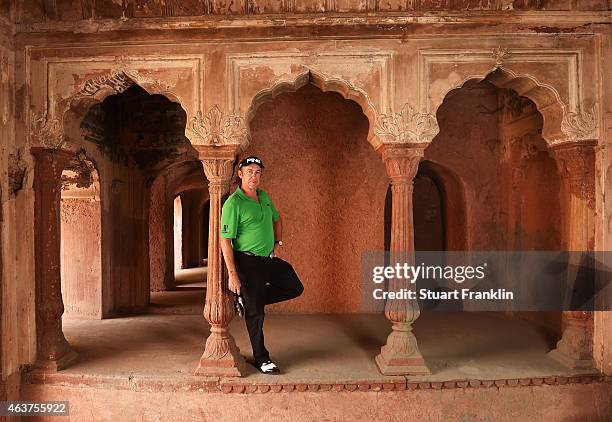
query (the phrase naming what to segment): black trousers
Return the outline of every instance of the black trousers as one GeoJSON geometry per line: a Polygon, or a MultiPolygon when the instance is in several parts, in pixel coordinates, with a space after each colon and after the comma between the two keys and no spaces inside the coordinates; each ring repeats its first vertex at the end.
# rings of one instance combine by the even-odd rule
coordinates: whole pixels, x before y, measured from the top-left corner
{"type": "Polygon", "coordinates": [[[247,255],[236,251],[234,255],[237,272],[241,282],[241,291],[245,304],[245,320],[252,347],[255,364],[258,365],[270,359],[269,353],[264,344],[263,326],[265,313],[264,309],[265,305],[271,304],[295,298],[301,295],[303,291],[303,286],[292,266],[282,259],[247,255]]]}

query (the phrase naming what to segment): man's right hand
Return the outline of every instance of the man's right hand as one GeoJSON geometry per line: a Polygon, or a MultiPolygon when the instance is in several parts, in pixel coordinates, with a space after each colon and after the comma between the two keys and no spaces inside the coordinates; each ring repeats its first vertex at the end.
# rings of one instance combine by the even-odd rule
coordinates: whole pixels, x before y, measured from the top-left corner
{"type": "Polygon", "coordinates": [[[241,283],[241,282],[236,271],[233,271],[229,273],[229,277],[228,286],[229,290],[239,295],[240,295],[241,283]]]}

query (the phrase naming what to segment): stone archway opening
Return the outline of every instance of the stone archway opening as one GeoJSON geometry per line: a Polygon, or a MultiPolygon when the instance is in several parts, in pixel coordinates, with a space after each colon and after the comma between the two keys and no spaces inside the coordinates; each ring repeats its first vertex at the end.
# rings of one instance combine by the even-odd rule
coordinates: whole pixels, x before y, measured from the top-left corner
{"type": "Polygon", "coordinates": [[[467,249],[467,243],[465,189],[461,181],[453,171],[437,163],[425,159],[420,164],[414,180],[413,203],[414,233],[415,251],[462,251],[467,249]]]}
{"type": "MultiPolygon", "coordinates": [[[[201,168],[193,168],[185,177],[178,181],[174,191],[175,196],[174,203],[174,225],[175,287],[182,289],[196,287],[203,292],[207,275],[207,269],[209,218],[209,210],[204,206],[209,206],[209,193],[206,185],[206,181],[201,168]]],[[[203,301],[198,302],[203,306],[203,301]]]]}
{"type": "MultiPolygon", "coordinates": [[[[464,189],[465,213],[462,230],[466,234],[453,242],[463,250],[481,251],[528,250],[564,250],[561,182],[555,161],[542,134],[543,117],[535,103],[511,89],[500,88],[486,78],[481,81],[470,81],[459,88],[448,93],[437,113],[440,132],[425,151],[425,159],[450,171],[464,189]]],[[[512,315],[527,320],[546,331],[549,345],[561,335],[561,312],[517,312],[512,315]]],[[[456,185],[449,190],[454,195],[460,185],[456,185]]],[[[450,212],[454,212],[458,209],[455,203],[450,212]]],[[[495,72],[493,78],[500,76],[495,72]]],[[[444,233],[450,233],[447,227],[444,233]]]]}
{"type": "Polygon", "coordinates": [[[251,143],[243,155],[259,155],[267,166],[263,173],[262,188],[270,194],[283,218],[283,255],[293,266],[307,284],[304,294],[296,300],[271,306],[270,311],[303,313],[318,312],[333,313],[360,312],[359,264],[361,251],[382,250],[384,246],[384,205],[388,182],[386,171],[379,157],[368,142],[369,123],[360,106],[335,92],[324,92],[316,86],[308,84],[291,92],[280,93],[271,100],[259,105],[250,123],[251,143]]]}
{"type": "MultiPolygon", "coordinates": [[[[98,335],[108,339],[108,347],[120,350],[122,345],[113,342],[114,331],[107,325],[96,325],[100,330],[94,338],[88,334],[91,327],[69,321],[70,317],[100,319],[146,312],[159,313],[151,303],[152,278],[162,290],[174,289],[173,221],[172,208],[175,195],[184,191],[205,190],[206,182],[197,153],[185,136],[186,114],[180,105],[161,95],[151,95],[135,84],[119,93],[110,96],[84,110],[80,101],[64,117],[65,140],[81,149],[75,156],[72,151],[47,152],[41,148],[35,149],[39,162],[46,165],[45,171],[52,173],[57,166],[52,166],[55,155],[65,157],[60,169],[64,173],[56,176],[62,197],[60,214],[65,223],[57,235],[57,250],[63,262],[55,267],[63,277],[58,277],[57,293],[63,294],[67,306],[65,331],[60,320],[58,333],[47,330],[45,325],[39,324],[39,354],[40,368],[64,368],[75,356],[66,340],[51,344],[52,335],[64,339],[64,333],[76,350],[95,353],[98,335]],[[84,283],[85,272],[93,283],[84,283]]],[[[196,235],[193,241],[196,259],[201,262],[199,244],[201,198],[193,202],[194,214],[189,220],[196,235]]],[[[47,305],[43,303],[37,309],[37,317],[55,329],[59,326],[44,310],[47,305]]],[[[202,314],[204,287],[199,286],[195,313],[202,314]]],[[[65,308],[61,300],[53,303],[60,318],[65,308]]],[[[42,169],[36,183],[50,183],[43,178],[44,173],[42,169]]],[[[41,192],[41,199],[53,195],[53,190],[41,192]]],[[[182,305],[171,300],[161,307],[182,305]]],[[[55,251],[47,254],[53,258],[55,251]]]]}
{"type": "Polygon", "coordinates": [[[174,254],[167,254],[166,242],[172,242],[172,232],[168,233],[170,226],[165,220],[172,217],[166,212],[172,199],[172,193],[167,192],[168,174],[179,165],[186,162],[197,163],[197,155],[185,135],[186,115],[180,104],[172,102],[162,95],[151,95],[135,84],[121,93],[109,96],[100,103],[92,105],[80,124],[81,132],[100,165],[103,182],[102,190],[108,202],[103,224],[107,239],[106,252],[109,256],[110,301],[113,312],[141,312],[150,304],[151,279],[163,280],[155,282],[156,288],[171,287],[174,280],[165,280],[173,274],[165,268],[173,266],[174,254]]]}
{"type": "MultiPolygon", "coordinates": [[[[173,243],[173,218],[172,211],[174,195],[186,178],[191,178],[190,185],[202,188],[206,182],[197,153],[185,136],[186,114],[181,105],[161,95],[151,95],[138,85],[131,85],[121,92],[108,96],[97,103],[76,101],[65,114],[64,125],[67,141],[82,146],[84,153],[94,161],[99,172],[99,196],[102,210],[95,224],[100,225],[102,266],[96,277],[102,278],[100,298],[102,305],[101,317],[145,311],[150,303],[150,291],[172,290],[175,286],[173,243]]],[[[190,220],[194,224],[193,231],[198,234],[201,230],[196,216],[190,220]]],[[[199,262],[199,235],[192,248],[199,262]]]]}

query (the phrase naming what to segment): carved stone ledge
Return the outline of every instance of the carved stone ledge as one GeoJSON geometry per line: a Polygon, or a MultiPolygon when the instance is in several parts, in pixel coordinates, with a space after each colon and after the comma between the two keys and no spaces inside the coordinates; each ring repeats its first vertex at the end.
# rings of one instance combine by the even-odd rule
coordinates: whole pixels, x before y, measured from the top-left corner
{"type": "Polygon", "coordinates": [[[524,378],[481,380],[421,381],[400,380],[396,381],[355,381],[347,383],[338,382],[320,383],[291,383],[261,384],[228,382],[220,381],[219,390],[224,393],[231,393],[246,394],[250,393],[307,392],[326,392],[361,391],[382,392],[416,390],[433,390],[479,388],[505,388],[530,387],[548,385],[584,384],[601,383],[612,383],[612,377],[606,377],[596,374],[577,376],[557,376],[524,378]]]}
{"type": "Polygon", "coordinates": [[[605,376],[600,374],[572,375],[483,380],[475,379],[466,379],[443,381],[418,381],[400,377],[388,380],[359,380],[355,381],[333,380],[326,382],[285,382],[253,383],[216,377],[176,380],[168,380],[161,383],[157,379],[133,377],[126,383],[124,379],[111,375],[107,376],[57,373],[46,373],[41,370],[23,370],[22,375],[22,384],[45,385],[60,384],[66,386],[103,388],[124,389],[135,391],[196,391],[208,393],[236,393],[240,394],[255,393],[326,392],[364,391],[381,392],[437,389],[435,390],[482,388],[513,388],[581,384],[612,384],[612,376],[605,376]]]}

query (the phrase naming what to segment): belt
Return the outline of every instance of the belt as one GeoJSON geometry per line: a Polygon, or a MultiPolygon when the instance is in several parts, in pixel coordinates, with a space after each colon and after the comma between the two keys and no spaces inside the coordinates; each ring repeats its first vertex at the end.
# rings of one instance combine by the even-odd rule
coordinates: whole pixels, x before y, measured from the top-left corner
{"type": "Polygon", "coordinates": [[[272,258],[270,257],[269,257],[257,255],[251,252],[247,251],[235,251],[235,252],[249,256],[261,258],[272,258]]]}

